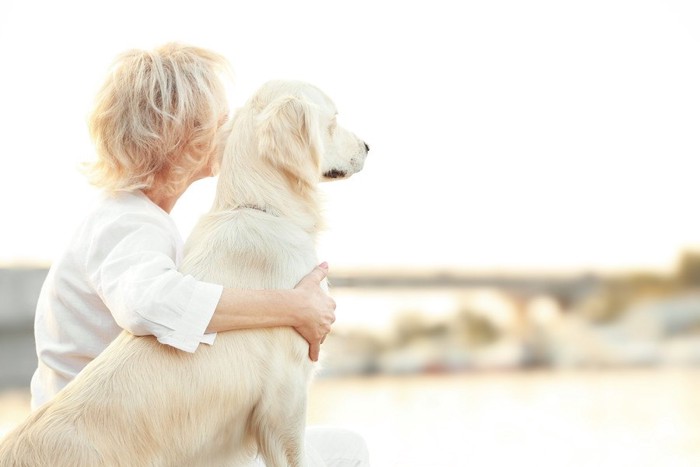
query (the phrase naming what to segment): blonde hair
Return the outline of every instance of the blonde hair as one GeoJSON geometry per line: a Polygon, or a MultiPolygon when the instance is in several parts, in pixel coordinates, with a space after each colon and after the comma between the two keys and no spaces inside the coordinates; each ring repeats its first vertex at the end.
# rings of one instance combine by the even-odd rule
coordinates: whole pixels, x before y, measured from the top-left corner
{"type": "Polygon", "coordinates": [[[88,121],[90,134],[96,147],[97,159],[86,167],[87,176],[92,184],[109,191],[119,191],[152,188],[157,179],[164,182],[163,190],[172,192],[205,167],[215,155],[220,139],[217,134],[228,108],[222,77],[230,74],[229,64],[223,56],[201,48],[170,43],[151,51],[130,50],[117,57],[105,82],[97,95],[94,107],[88,121]]]}

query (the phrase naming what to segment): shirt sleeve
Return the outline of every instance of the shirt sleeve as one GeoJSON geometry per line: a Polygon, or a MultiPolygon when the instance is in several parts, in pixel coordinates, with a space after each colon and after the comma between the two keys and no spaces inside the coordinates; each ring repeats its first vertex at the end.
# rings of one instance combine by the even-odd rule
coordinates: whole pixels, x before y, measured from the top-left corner
{"type": "Polygon", "coordinates": [[[146,214],[123,214],[100,227],[95,233],[88,248],[86,269],[89,279],[119,326],[135,335],[154,335],[160,342],[188,352],[194,352],[200,343],[212,343],[216,334],[204,334],[223,291],[223,286],[195,280],[192,276],[180,274],[176,264],[178,241],[163,223],[146,214]]]}

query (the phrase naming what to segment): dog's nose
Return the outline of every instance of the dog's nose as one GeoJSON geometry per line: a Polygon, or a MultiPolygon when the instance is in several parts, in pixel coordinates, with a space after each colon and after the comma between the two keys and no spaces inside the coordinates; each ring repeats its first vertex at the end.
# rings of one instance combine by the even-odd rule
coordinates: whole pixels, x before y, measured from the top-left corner
{"type": "Polygon", "coordinates": [[[364,144],[366,152],[369,152],[370,148],[366,142],[364,144]]]}

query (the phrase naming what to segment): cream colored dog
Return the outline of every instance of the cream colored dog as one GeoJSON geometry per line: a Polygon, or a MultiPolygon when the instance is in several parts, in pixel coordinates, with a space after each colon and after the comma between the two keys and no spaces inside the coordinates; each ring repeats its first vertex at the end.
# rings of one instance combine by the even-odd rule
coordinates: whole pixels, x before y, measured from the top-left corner
{"type": "MultiPolygon", "coordinates": [[[[94,467],[99,466],[245,466],[258,452],[269,467],[305,465],[304,442],[307,388],[313,365],[308,356],[308,343],[290,327],[220,333],[213,346],[203,346],[191,355],[158,343],[155,339],[123,333],[70,384],[5,438],[0,447],[0,466],[94,467]]],[[[182,271],[196,278],[234,288],[292,288],[316,265],[315,236],[322,223],[317,185],[323,179],[345,178],[362,169],[368,149],[367,144],[337,125],[335,104],[316,87],[301,82],[276,81],[265,84],[235,116],[222,162],[216,197],[211,211],[202,218],[187,241],[182,271]]]]}

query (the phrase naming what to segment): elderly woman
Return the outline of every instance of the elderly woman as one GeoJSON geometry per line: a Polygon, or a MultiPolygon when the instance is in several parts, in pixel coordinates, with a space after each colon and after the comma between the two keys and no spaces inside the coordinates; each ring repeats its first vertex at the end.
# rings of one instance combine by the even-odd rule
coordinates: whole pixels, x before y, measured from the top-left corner
{"type": "MultiPolygon", "coordinates": [[[[201,343],[212,344],[215,332],[260,327],[292,326],[309,342],[311,360],[317,360],[320,345],[334,322],[335,302],[318,286],[328,273],[325,262],[314,269],[292,290],[233,290],[182,275],[177,269],[182,253],[182,240],[169,214],[182,193],[196,180],[216,174],[227,107],[222,76],[229,69],[226,59],[202,48],[168,44],[153,51],[130,50],[119,57],[98,96],[88,123],[98,156],[87,172],[92,183],[103,192],[78,228],[62,256],[53,263],[37,303],[35,326],[38,366],[31,383],[32,405],[35,409],[56,394],[125,329],[136,335],[154,335],[161,343],[192,353],[201,343]]],[[[364,442],[352,433],[334,429],[311,429],[307,437],[313,456],[322,457],[327,466],[368,466],[364,442]]]]}

